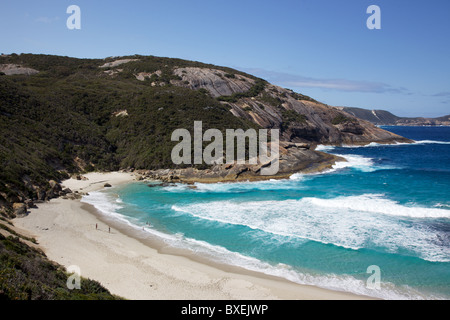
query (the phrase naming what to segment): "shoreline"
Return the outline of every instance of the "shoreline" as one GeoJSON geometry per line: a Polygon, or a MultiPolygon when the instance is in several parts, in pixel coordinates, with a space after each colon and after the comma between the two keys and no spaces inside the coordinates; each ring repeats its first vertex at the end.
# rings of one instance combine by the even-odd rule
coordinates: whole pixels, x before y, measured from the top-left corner
{"type": "MultiPolygon", "coordinates": [[[[92,205],[76,200],[57,198],[41,205],[36,209],[31,209],[28,216],[12,220],[15,226],[36,239],[48,258],[66,267],[76,265],[80,267],[82,276],[98,281],[114,294],[133,300],[213,300],[295,300],[299,299],[316,300],[324,300],[373,299],[373,298],[340,291],[334,291],[313,286],[297,284],[286,279],[234,266],[216,263],[187,250],[169,247],[161,240],[128,224],[106,216],[101,213],[92,205]]],[[[85,175],[89,180],[81,180],[69,179],[61,183],[72,191],[85,192],[101,191],[106,183],[116,186],[137,181],[136,177],[133,173],[114,172],[110,173],[92,173],[85,175]]]]}

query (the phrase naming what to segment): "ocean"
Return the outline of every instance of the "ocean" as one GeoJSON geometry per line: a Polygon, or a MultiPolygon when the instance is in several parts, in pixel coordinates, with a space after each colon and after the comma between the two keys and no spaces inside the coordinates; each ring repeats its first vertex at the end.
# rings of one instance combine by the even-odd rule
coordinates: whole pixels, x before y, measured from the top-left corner
{"type": "Polygon", "coordinates": [[[162,240],[169,246],[185,249],[214,261],[284,278],[294,282],[385,299],[450,299],[450,127],[382,127],[417,142],[412,144],[381,145],[375,143],[362,147],[341,147],[319,146],[319,150],[339,155],[349,161],[337,163],[330,171],[318,174],[295,174],[289,179],[251,182],[206,184],[196,183],[194,187],[181,184],[165,187],[149,187],[148,183],[138,182],[92,193],[81,200],[93,205],[104,214],[121,220],[162,240]]]}

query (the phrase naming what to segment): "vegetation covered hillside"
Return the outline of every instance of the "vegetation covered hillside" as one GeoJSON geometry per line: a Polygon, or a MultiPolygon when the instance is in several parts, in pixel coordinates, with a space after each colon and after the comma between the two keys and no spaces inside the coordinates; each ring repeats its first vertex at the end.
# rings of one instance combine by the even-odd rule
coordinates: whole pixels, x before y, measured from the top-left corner
{"type": "Polygon", "coordinates": [[[11,210],[10,204],[30,199],[38,200],[40,190],[49,190],[48,180],[59,180],[74,172],[96,170],[116,170],[122,168],[155,169],[173,166],[170,156],[174,143],[169,140],[174,129],[181,128],[193,129],[194,120],[202,121],[205,127],[222,129],[258,127],[249,121],[234,117],[226,107],[203,90],[193,90],[173,85],[169,82],[176,77],[167,71],[174,64],[201,65],[197,63],[162,58],[140,57],[141,65],[133,61],[123,65],[121,73],[112,77],[108,72],[109,68],[103,67],[109,60],[89,60],[43,55],[12,55],[0,58],[0,65],[20,65],[40,71],[33,75],[16,74],[0,76],[0,203],[4,213],[11,210]],[[140,81],[133,75],[139,72],[149,73],[157,70],[163,70],[158,77],[158,85],[151,85],[150,80],[140,81]]]}

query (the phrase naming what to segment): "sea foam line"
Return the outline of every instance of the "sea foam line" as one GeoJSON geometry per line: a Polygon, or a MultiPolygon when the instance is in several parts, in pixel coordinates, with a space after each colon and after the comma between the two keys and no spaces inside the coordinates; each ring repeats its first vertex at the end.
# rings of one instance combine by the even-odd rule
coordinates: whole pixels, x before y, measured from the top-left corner
{"type": "Polygon", "coordinates": [[[348,275],[337,275],[333,274],[315,275],[297,270],[290,266],[282,263],[273,265],[256,258],[239,253],[218,245],[213,245],[207,242],[185,237],[181,234],[168,234],[149,228],[144,228],[147,232],[158,237],[171,247],[187,250],[195,254],[214,262],[242,268],[248,270],[285,279],[301,285],[309,285],[319,287],[324,289],[361,295],[382,299],[405,300],[434,299],[444,299],[437,296],[427,296],[408,286],[398,287],[391,283],[382,281],[380,290],[374,290],[367,287],[366,282],[348,275]]]}
{"type": "Polygon", "coordinates": [[[427,296],[410,287],[406,286],[400,288],[389,282],[381,282],[381,290],[375,290],[368,288],[365,281],[346,275],[337,275],[333,274],[315,275],[299,271],[286,264],[280,263],[273,265],[256,258],[240,254],[240,253],[231,251],[221,246],[209,244],[210,243],[189,238],[182,238],[178,237],[171,242],[173,246],[185,249],[210,259],[213,261],[243,268],[248,270],[282,278],[298,284],[315,286],[325,289],[384,299],[403,300],[434,299],[444,299],[436,296],[427,296]]]}
{"type": "Polygon", "coordinates": [[[348,168],[352,168],[358,170],[362,172],[373,172],[378,170],[389,169],[395,168],[391,166],[375,165],[373,159],[359,155],[335,154],[335,155],[343,158],[347,161],[338,161],[333,165],[331,169],[327,169],[323,171],[316,173],[307,173],[309,174],[297,173],[291,175],[290,180],[299,180],[309,176],[332,173],[340,170],[348,168]]]}
{"type": "Polygon", "coordinates": [[[119,198],[113,199],[103,192],[99,191],[89,192],[89,195],[84,196],[80,201],[91,205],[95,207],[99,212],[106,216],[113,218],[122,222],[124,222],[130,226],[134,226],[130,220],[131,218],[122,214],[117,211],[124,208],[124,202],[119,198]]]}

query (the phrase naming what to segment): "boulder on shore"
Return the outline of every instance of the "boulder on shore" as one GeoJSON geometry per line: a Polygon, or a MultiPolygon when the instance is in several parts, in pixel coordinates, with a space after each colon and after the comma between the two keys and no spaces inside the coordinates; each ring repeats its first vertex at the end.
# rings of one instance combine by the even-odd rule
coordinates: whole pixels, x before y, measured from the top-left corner
{"type": "Polygon", "coordinates": [[[13,211],[16,216],[26,215],[27,211],[27,207],[26,204],[22,203],[14,203],[13,206],[13,211]]]}

